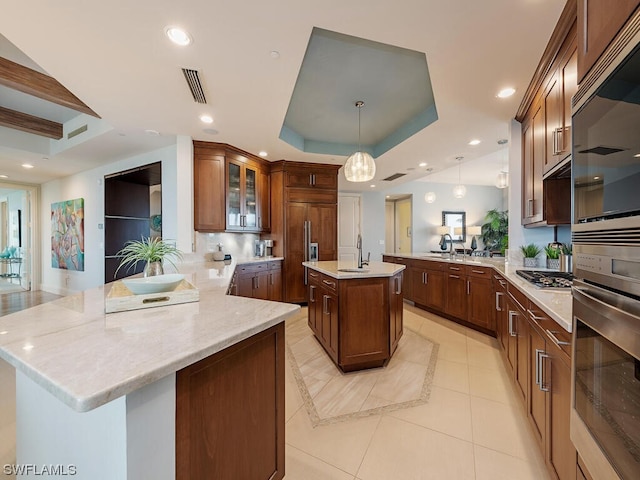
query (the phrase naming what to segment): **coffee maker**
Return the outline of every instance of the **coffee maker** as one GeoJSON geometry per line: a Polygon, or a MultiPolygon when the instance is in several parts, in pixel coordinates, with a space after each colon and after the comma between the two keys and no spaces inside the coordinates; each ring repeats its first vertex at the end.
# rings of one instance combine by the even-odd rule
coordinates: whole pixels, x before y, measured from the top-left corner
{"type": "Polygon", "coordinates": [[[274,241],[271,239],[266,239],[265,241],[264,239],[265,249],[265,254],[268,258],[269,257],[273,256],[273,249],[274,241]]]}

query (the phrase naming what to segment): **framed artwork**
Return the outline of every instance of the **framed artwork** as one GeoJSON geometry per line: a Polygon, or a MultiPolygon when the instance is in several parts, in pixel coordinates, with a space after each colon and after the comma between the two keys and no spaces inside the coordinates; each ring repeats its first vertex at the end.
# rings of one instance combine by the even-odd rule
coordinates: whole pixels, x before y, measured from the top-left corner
{"type": "Polygon", "coordinates": [[[64,269],[78,271],[84,271],[84,198],[79,198],[51,204],[51,264],[52,268],[64,269]]]}

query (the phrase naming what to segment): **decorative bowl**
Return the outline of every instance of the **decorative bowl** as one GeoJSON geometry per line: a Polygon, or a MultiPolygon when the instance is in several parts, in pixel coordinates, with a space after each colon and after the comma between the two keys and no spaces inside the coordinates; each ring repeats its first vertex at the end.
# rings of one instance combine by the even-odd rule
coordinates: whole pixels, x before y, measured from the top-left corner
{"type": "Polygon", "coordinates": [[[136,295],[160,293],[173,291],[184,278],[184,274],[167,274],[161,275],[141,278],[122,279],[122,281],[127,288],[136,295]]]}

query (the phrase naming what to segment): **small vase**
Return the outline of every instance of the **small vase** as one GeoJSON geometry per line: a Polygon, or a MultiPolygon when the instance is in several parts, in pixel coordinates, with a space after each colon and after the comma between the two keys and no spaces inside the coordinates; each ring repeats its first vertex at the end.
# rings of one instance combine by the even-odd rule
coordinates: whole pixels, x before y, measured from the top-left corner
{"type": "Polygon", "coordinates": [[[532,268],[537,267],[537,258],[531,258],[525,257],[524,260],[524,266],[532,268]]]}
{"type": "Polygon", "coordinates": [[[143,272],[143,276],[146,277],[155,276],[164,274],[162,263],[161,261],[156,261],[152,262],[147,262],[144,268],[143,272]]]}
{"type": "Polygon", "coordinates": [[[560,268],[560,259],[553,259],[547,258],[546,263],[547,268],[553,270],[559,270],[560,268]]]}

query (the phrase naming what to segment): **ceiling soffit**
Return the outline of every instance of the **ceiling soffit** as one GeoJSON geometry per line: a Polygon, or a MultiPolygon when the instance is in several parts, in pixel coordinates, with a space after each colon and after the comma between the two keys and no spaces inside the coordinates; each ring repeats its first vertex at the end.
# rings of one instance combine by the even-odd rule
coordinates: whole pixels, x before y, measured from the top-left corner
{"type": "Polygon", "coordinates": [[[376,158],[439,119],[438,118],[426,57],[424,53],[368,40],[314,27],[303,60],[280,134],[281,139],[304,152],[350,156],[358,147],[358,110],[355,106],[356,101],[365,101],[361,113],[361,148],[376,158]]]}

